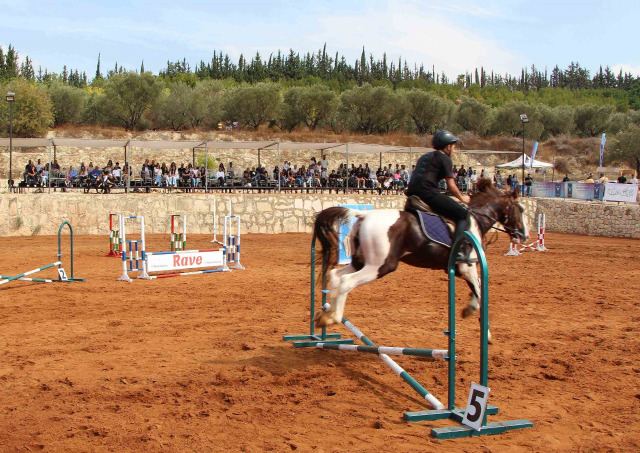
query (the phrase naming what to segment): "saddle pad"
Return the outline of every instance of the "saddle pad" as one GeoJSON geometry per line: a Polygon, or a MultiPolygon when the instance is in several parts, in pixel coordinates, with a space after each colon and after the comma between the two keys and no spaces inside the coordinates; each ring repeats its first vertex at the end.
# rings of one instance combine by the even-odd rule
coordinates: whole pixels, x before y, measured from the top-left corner
{"type": "Polygon", "coordinates": [[[440,216],[419,211],[417,212],[423,232],[427,238],[434,242],[438,243],[449,248],[452,246],[452,237],[449,228],[445,222],[440,216]]]}

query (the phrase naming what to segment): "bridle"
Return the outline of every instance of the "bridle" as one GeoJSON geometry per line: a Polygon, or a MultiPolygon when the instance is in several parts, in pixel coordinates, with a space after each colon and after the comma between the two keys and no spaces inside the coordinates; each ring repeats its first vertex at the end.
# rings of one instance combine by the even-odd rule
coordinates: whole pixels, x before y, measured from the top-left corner
{"type": "Polygon", "coordinates": [[[491,215],[476,211],[470,211],[474,216],[479,215],[485,217],[491,221],[491,229],[506,233],[512,237],[516,237],[520,234],[516,228],[513,228],[506,225],[509,218],[509,216],[516,207],[517,204],[524,213],[524,207],[519,203],[515,203],[510,199],[508,211],[504,215],[504,221],[496,219],[491,215]],[[503,227],[495,226],[496,222],[502,225],[503,227]]]}

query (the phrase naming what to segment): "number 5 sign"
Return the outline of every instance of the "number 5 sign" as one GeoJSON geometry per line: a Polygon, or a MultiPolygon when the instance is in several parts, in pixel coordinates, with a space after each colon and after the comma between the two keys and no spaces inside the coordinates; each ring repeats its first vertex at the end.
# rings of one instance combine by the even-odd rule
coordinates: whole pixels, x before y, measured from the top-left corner
{"type": "Polygon", "coordinates": [[[485,412],[490,391],[490,388],[472,382],[466,409],[462,421],[463,424],[479,431],[481,427],[485,412]]]}

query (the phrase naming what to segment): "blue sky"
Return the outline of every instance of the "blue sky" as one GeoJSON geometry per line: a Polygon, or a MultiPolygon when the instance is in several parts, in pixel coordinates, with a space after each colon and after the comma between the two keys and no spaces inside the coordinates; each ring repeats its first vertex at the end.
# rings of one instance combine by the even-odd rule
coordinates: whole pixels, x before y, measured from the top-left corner
{"type": "Polygon", "coordinates": [[[601,64],[640,74],[637,27],[640,22],[640,4],[637,0],[601,1],[519,1],[439,1],[398,0],[346,1],[329,0],[313,2],[286,0],[221,2],[197,0],[171,1],[100,0],[84,1],[0,0],[0,45],[6,48],[10,43],[24,55],[51,71],[60,72],[64,64],[94,76],[98,52],[101,56],[103,73],[117,64],[136,70],[144,59],[145,69],[157,73],[170,61],[186,58],[193,67],[201,60],[209,60],[214,50],[228,52],[235,61],[241,53],[250,58],[259,50],[264,59],[280,48],[285,54],[291,48],[302,53],[319,50],[326,41],[329,53],[338,51],[352,61],[359,57],[362,49],[378,58],[386,51],[389,58],[397,60],[400,56],[411,64],[432,65],[452,77],[481,65],[501,73],[519,73],[521,68],[533,64],[542,69],[557,64],[563,69],[573,60],[593,71],[601,64]]]}

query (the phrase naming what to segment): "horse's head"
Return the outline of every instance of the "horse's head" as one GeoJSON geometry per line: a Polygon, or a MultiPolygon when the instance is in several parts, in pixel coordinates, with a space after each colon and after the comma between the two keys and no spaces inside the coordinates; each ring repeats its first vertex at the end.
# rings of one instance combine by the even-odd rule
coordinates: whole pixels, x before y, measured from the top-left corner
{"type": "Polygon", "coordinates": [[[485,207],[492,211],[489,218],[497,222],[501,223],[505,230],[509,235],[514,243],[523,243],[527,241],[529,237],[526,219],[524,212],[524,206],[520,203],[519,196],[519,188],[513,191],[509,190],[501,190],[495,187],[489,179],[482,179],[477,183],[478,193],[472,200],[472,207],[485,207]]]}

